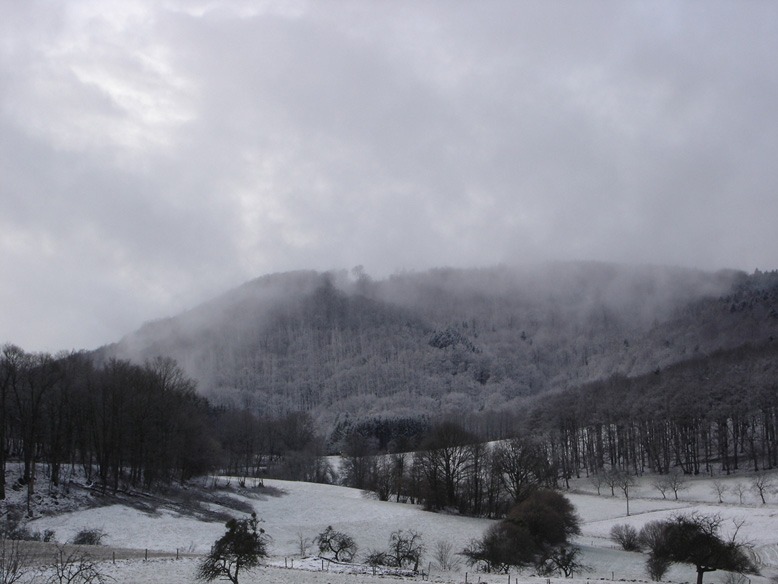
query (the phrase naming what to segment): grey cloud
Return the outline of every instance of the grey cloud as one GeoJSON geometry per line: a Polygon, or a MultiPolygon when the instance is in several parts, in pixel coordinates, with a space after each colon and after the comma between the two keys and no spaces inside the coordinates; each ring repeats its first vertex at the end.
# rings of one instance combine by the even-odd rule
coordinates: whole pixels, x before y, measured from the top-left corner
{"type": "Polygon", "coordinates": [[[330,269],[362,264],[374,275],[444,265],[482,265],[519,259],[585,259],[678,264],[709,269],[778,267],[778,232],[772,224],[777,215],[778,79],[774,57],[778,43],[778,8],[768,3],[451,2],[219,3],[218,8],[175,2],[137,2],[51,6],[35,2],[0,5],[0,153],[0,241],[4,273],[25,273],[4,282],[0,297],[18,309],[0,318],[0,339],[37,347],[91,346],[116,339],[144,320],[170,314],[262,273],[301,268],[330,269]]]}

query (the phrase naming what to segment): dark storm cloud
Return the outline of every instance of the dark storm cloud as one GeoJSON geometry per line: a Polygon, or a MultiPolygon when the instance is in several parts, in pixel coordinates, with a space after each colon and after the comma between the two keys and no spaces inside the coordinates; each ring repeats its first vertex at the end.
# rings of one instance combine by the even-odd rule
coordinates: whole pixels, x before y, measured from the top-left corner
{"type": "Polygon", "coordinates": [[[147,319],[168,315],[262,273],[301,268],[330,269],[362,264],[376,276],[398,269],[556,258],[675,264],[706,268],[778,268],[777,196],[778,104],[778,9],[772,3],[514,2],[183,2],[74,2],[54,7],[44,2],[0,3],[0,267],[6,275],[1,289],[0,339],[45,349],[91,346],[115,340],[147,319]]]}

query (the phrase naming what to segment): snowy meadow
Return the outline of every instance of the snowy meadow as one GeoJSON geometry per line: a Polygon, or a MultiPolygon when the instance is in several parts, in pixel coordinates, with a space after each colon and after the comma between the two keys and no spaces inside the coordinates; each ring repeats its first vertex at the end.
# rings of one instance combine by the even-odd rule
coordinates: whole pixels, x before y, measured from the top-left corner
{"type": "MultiPolygon", "coordinates": [[[[358,490],[337,486],[275,480],[265,480],[263,489],[236,486],[237,480],[221,490],[241,508],[253,509],[262,520],[261,525],[273,540],[265,566],[241,576],[241,582],[327,583],[374,583],[387,575],[374,575],[367,566],[344,566],[317,559],[312,540],[328,525],[353,536],[359,548],[357,563],[373,550],[384,549],[393,531],[413,530],[421,534],[426,551],[422,564],[429,580],[444,582],[482,582],[493,584],[508,582],[508,575],[477,573],[457,556],[454,568],[441,570],[434,554],[441,541],[457,553],[473,539],[481,536],[491,520],[425,511],[416,505],[380,501],[358,490]]],[[[738,538],[748,544],[762,574],[743,579],[742,583],[765,584],[778,574],[778,498],[772,490],[767,493],[765,505],[753,489],[751,476],[695,479],[686,480],[676,499],[672,492],[663,494],[653,485],[655,477],[644,477],[630,491],[629,516],[625,497],[601,485],[599,495],[594,484],[583,478],[572,481],[567,494],[582,519],[582,532],[576,542],[590,571],[576,575],[576,581],[648,581],[644,554],[621,551],[609,537],[613,525],[626,524],[639,528],[649,521],[668,518],[674,514],[695,512],[720,515],[725,536],[739,525],[738,538]]],[[[54,530],[56,542],[71,541],[77,532],[86,529],[102,530],[104,547],[140,550],[137,560],[102,560],[101,569],[118,583],[166,582],[172,584],[194,583],[198,559],[224,531],[223,523],[169,508],[148,509],[121,502],[45,516],[30,521],[29,528],[36,531],[54,530]],[[143,559],[146,550],[150,551],[148,560],[143,559]]],[[[664,579],[670,582],[694,582],[694,567],[674,565],[664,579]]],[[[705,582],[736,584],[742,580],[723,572],[713,572],[705,575],[705,582]]],[[[527,570],[509,575],[512,582],[547,582],[527,570]]],[[[233,505],[225,507],[217,503],[207,503],[210,512],[236,515],[233,505]]]]}

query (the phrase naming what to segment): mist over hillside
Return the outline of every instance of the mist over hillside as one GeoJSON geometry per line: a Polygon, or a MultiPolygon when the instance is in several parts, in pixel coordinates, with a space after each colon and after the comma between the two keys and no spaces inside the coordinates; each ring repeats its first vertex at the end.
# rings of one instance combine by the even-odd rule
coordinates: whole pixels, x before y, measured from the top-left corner
{"type": "Polygon", "coordinates": [[[172,357],[198,382],[199,391],[213,400],[248,407],[263,415],[274,416],[301,410],[326,423],[347,414],[353,417],[416,416],[428,411],[439,415],[515,411],[528,397],[577,386],[614,375],[636,376],[722,349],[769,342],[778,335],[778,273],[707,272],[676,268],[575,262],[549,264],[523,268],[446,269],[396,274],[384,280],[373,280],[360,269],[337,272],[295,272],[261,277],[186,313],[146,325],[118,343],[99,350],[100,358],[119,357],[141,361],[160,355],[172,357]]]}

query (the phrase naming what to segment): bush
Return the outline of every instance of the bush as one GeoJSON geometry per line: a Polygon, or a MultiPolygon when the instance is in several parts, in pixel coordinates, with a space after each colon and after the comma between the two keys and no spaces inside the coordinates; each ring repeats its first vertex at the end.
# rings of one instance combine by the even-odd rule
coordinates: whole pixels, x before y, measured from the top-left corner
{"type": "Polygon", "coordinates": [[[365,559],[365,563],[371,566],[375,567],[380,566],[384,566],[388,565],[388,561],[387,556],[385,552],[377,551],[370,551],[365,559]]]}
{"type": "Polygon", "coordinates": [[[613,526],[610,532],[610,538],[615,542],[620,545],[624,551],[641,551],[640,538],[638,532],[635,527],[625,524],[618,524],[613,526]]]}
{"type": "Polygon", "coordinates": [[[646,549],[653,554],[658,548],[662,541],[664,526],[664,522],[656,520],[650,521],[643,525],[639,533],[639,544],[642,549],[646,549]]]}
{"type": "Polygon", "coordinates": [[[73,544],[78,545],[102,545],[102,540],[105,535],[101,529],[91,528],[85,528],[78,532],[72,541],[73,544]]]}
{"type": "Polygon", "coordinates": [[[552,490],[544,489],[535,492],[522,502],[515,506],[509,511],[507,520],[525,527],[537,545],[558,545],[565,544],[569,537],[580,534],[580,519],[577,515],[573,505],[564,495],[552,490]]]}
{"type": "Polygon", "coordinates": [[[650,556],[646,563],[646,569],[651,579],[655,581],[661,581],[672,563],[661,557],[650,556]]]}
{"type": "Polygon", "coordinates": [[[505,520],[488,528],[482,539],[473,541],[462,553],[469,565],[479,566],[488,572],[495,571],[506,571],[513,566],[521,567],[541,564],[556,553],[564,549],[570,536],[580,533],[579,519],[572,504],[567,498],[556,492],[548,490],[541,490],[535,492],[522,502],[512,508],[505,520]]]}

